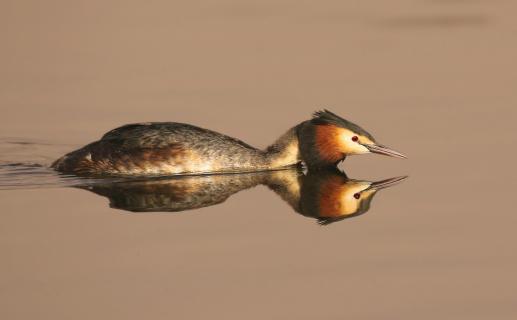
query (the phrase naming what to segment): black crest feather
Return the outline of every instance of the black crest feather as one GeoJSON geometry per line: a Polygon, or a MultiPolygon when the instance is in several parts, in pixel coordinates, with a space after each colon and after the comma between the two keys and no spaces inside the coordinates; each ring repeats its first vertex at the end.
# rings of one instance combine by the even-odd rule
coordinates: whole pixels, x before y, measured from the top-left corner
{"type": "Polygon", "coordinates": [[[351,122],[347,120],[342,118],[334,113],[326,109],[320,111],[314,112],[311,122],[316,125],[333,125],[344,128],[348,129],[356,133],[367,137],[374,142],[376,142],[372,135],[358,125],[351,122]]]}

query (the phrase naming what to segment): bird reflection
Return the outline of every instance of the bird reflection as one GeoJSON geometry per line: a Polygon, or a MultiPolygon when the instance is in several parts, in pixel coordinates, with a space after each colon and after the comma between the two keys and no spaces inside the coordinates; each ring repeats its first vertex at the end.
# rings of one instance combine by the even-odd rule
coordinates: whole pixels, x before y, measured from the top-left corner
{"type": "Polygon", "coordinates": [[[334,168],[309,172],[297,168],[285,170],[237,174],[194,176],[186,176],[138,181],[108,182],[79,187],[109,198],[110,207],[135,212],[177,212],[211,206],[222,203],[232,195],[240,191],[260,185],[264,185],[275,192],[297,212],[301,215],[317,219],[318,223],[324,225],[366,213],[369,209],[373,197],[380,190],[395,185],[407,177],[398,177],[374,182],[349,179],[344,172],[334,168]]]}

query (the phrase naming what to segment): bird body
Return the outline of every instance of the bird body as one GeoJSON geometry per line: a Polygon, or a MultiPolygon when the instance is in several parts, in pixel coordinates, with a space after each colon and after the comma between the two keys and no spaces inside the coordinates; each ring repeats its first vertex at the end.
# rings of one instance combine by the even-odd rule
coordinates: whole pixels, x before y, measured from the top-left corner
{"type": "Polygon", "coordinates": [[[301,123],[289,130],[265,150],[257,149],[239,140],[220,133],[187,124],[171,122],[161,122],[130,124],[111,130],[100,139],[62,157],[53,163],[52,167],[61,172],[79,175],[139,175],[143,176],[189,174],[230,173],[275,170],[299,165],[303,162],[308,168],[316,168],[334,166],[348,155],[366,153],[370,152],[369,146],[373,146],[384,150],[384,154],[403,157],[398,153],[376,144],[372,136],[358,126],[339,117],[328,111],[316,112],[312,119],[301,123]]]}

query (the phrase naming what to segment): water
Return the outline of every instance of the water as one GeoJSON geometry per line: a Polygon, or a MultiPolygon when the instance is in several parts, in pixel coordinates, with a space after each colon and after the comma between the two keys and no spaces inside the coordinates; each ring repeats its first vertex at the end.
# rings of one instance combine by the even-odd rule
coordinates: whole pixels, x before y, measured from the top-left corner
{"type": "Polygon", "coordinates": [[[93,179],[61,174],[52,169],[50,165],[55,154],[72,146],[31,139],[15,138],[5,138],[0,140],[0,190],[32,189],[41,188],[71,187],[76,186],[92,185],[97,183],[109,181],[115,182],[123,179],[93,179]]]}
{"type": "Polygon", "coordinates": [[[516,186],[515,158],[517,105],[514,85],[517,78],[514,3],[481,1],[389,1],[294,3],[286,1],[239,3],[225,0],[212,3],[126,3],[122,6],[104,2],[71,5],[67,2],[13,2],[0,6],[2,48],[0,70],[0,319],[145,319],[344,319],[515,319],[517,314],[515,270],[517,266],[514,196],[516,186]],[[410,156],[406,161],[371,155],[348,158],[339,168],[352,180],[343,180],[343,172],[328,173],[321,177],[294,171],[252,175],[160,178],[151,181],[88,179],[60,175],[47,168],[56,158],[101,137],[105,132],[123,124],[150,121],[175,121],[189,123],[231,135],[257,147],[265,147],[292,126],[307,119],[314,110],[326,108],[365,127],[378,141],[410,156]],[[379,191],[369,203],[332,218],[315,208],[319,195],[333,195],[324,202],[338,205],[357,185],[410,175],[396,186],[379,191]],[[339,187],[323,188],[336,179],[339,187]]]}
{"type": "MultiPolygon", "coordinates": [[[[89,191],[109,199],[110,207],[132,212],[178,212],[212,206],[222,203],[235,193],[261,185],[267,186],[291,206],[293,210],[304,216],[313,217],[321,225],[326,225],[366,213],[374,196],[378,191],[396,185],[408,177],[397,177],[374,182],[351,179],[340,169],[328,169],[314,172],[310,172],[303,168],[293,168],[282,170],[236,174],[192,175],[160,176],[154,177],[114,177],[92,178],[60,174],[47,165],[30,162],[4,162],[0,166],[0,190],[32,189],[38,188],[73,187],[89,191]]],[[[20,156],[24,153],[34,155],[36,150],[51,150],[52,144],[18,139],[5,141],[0,146],[6,154],[20,156]]]]}

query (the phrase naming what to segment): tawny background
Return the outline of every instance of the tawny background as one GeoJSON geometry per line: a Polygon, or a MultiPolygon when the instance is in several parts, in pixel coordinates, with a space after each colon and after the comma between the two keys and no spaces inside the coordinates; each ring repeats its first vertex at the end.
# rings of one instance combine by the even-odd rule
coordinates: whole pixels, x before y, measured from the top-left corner
{"type": "MultiPolygon", "coordinates": [[[[76,147],[94,140],[111,128],[125,123],[147,121],[182,121],[230,134],[256,146],[264,146],[317,109],[326,107],[370,130],[379,141],[409,155],[406,161],[366,155],[347,160],[343,167],[350,177],[374,180],[409,173],[408,182],[377,195],[369,214],[322,228],[295,213],[275,195],[263,187],[239,193],[221,205],[181,214],[130,214],[108,208],[106,199],[82,190],[64,188],[0,191],[0,319],[516,319],[517,217],[513,203],[516,184],[515,168],[517,55],[517,2],[508,0],[333,1],[4,1],[0,2],[0,137],[39,139],[76,147]]],[[[45,164],[61,154],[44,154],[45,164]]]]}

